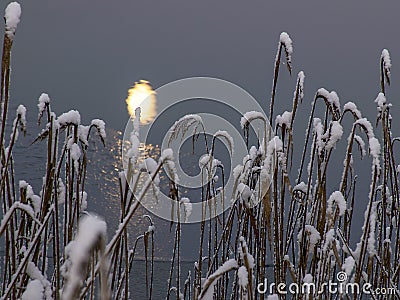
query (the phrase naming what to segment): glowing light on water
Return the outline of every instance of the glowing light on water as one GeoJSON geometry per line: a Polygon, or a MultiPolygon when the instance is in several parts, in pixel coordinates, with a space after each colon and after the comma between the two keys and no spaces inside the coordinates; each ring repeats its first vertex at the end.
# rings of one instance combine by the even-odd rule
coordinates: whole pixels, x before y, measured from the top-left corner
{"type": "Polygon", "coordinates": [[[152,88],[148,81],[144,80],[140,80],[139,82],[135,82],[134,86],[130,88],[128,92],[128,96],[126,100],[128,111],[131,117],[135,117],[135,110],[137,107],[141,107],[141,121],[140,119],[141,124],[147,124],[153,121],[156,116],[156,92],[152,88]]]}

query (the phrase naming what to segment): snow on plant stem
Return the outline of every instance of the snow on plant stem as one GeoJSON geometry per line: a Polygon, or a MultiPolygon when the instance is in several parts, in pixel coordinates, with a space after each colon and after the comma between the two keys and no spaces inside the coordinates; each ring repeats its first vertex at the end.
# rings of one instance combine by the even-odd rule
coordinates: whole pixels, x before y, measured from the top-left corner
{"type": "Polygon", "coordinates": [[[239,239],[239,244],[238,248],[239,256],[243,262],[247,272],[248,278],[247,282],[249,287],[248,289],[252,294],[253,290],[252,286],[253,284],[253,270],[255,266],[255,262],[254,258],[249,251],[248,246],[244,237],[242,235],[239,239]]]}
{"type": "MultiPolygon", "coordinates": [[[[381,55],[381,60],[382,70],[384,74],[380,74],[384,76],[385,76],[388,84],[390,84],[391,70],[391,65],[392,67],[390,55],[388,50],[387,49],[383,49],[381,55]]],[[[380,79],[383,80],[383,78],[380,79]]]]}
{"type": "Polygon", "coordinates": [[[371,215],[370,213],[369,224],[369,234],[367,244],[367,248],[369,255],[373,256],[374,255],[376,254],[375,243],[375,233],[377,218],[377,202],[372,202],[371,215]]]}
{"type": "Polygon", "coordinates": [[[130,135],[130,141],[131,145],[126,155],[128,159],[131,159],[131,163],[135,166],[139,157],[139,150],[140,142],[139,137],[140,119],[141,109],[139,106],[135,111],[135,117],[133,121],[133,129],[130,135]]]}
{"type": "Polygon", "coordinates": [[[338,96],[336,92],[334,91],[328,92],[325,88],[321,88],[319,89],[318,89],[316,94],[316,98],[323,98],[327,105],[330,109],[335,119],[339,119],[341,112],[340,105],[340,101],[338,96]]]}
{"type": "Polygon", "coordinates": [[[159,164],[163,164],[165,167],[164,169],[169,178],[174,182],[177,183],[179,182],[179,179],[176,168],[173,155],[173,150],[169,148],[163,150],[162,154],[159,160],[159,164]]]}
{"type": "Polygon", "coordinates": [[[43,298],[44,288],[40,281],[36,279],[29,281],[29,282],[26,288],[26,289],[22,295],[22,296],[21,300],[42,300],[43,298]]]}
{"type": "Polygon", "coordinates": [[[381,54],[381,58],[383,59],[385,71],[386,69],[389,73],[390,75],[390,69],[392,65],[391,64],[391,60],[389,52],[387,49],[383,49],[381,54]]]}
{"type": "Polygon", "coordinates": [[[106,139],[105,122],[103,120],[99,119],[94,119],[91,121],[91,125],[96,127],[99,133],[100,137],[104,140],[106,139]]]}
{"type": "Polygon", "coordinates": [[[70,257],[71,266],[66,275],[67,277],[67,281],[62,294],[62,299],[75,299],[79,294],[80,289],[82,285],[82,282],[86,275],[85,271],[91,257],[93,250],[101,244],[104,244],[107,230],[107,226],[105,222],[96,217],[90,216],[86,216],[81,219],[78,233],[71,250],[70,257]]]}
{"type": "Polygon", "coordinates": [[[39,111],[38,114],[38,121],[41,118],[46,108],[50,103],[50,98],[48,94],[46,93],[42,93],[39,97],[37,106],[39,111]]]}
{"type": "Polygon", "coordinates": [[[356,141],[359,146],[361,152],[361,156],[364,157],[366,155],[365,144],[364,140],[358,135],[356,133],[354,136],[354,140],[356,141]]]}
{"type": "Polygon", "coordinates": [[[236,260],[235,259],[231,259],[227,261],[221,266],[212,274],[206,279],[203,285],[202,291],[199,298],[201,300],[212,300],[213,298],[214,287],[219,277],[220,277],[227,272],[238,268],[238,265],[236,260]]]}
{"type": "Polygon", "coordinates": [[[188,220],[191,215],[193,207],[192,203],[191,203],[189,198],[185,197],[182,197],[180,201],[181,204],[183,205],[184,209],[185,222],[188,222],[188,220]]]}
{"type": "Polygon", "coordinates": [[[292,120],[292,112],[286,111],[281,115],[277,115],[275,123],[278,126],[282,127],[284,125],[289,128],[290,128],[292,120]]]}
{"type": "Polygon", "coordinates": [[[18,124],[20,129],[20,130],[24,132],[25,134],[26,128],[26,110],[25,106],[21,105],[19,105],[16,111],[16,117],[13,122],[13,126],[10,137],[11,137],[12,140],[14,137],[14,144],[16,140],[17,141],[19,134],[17,128],[18,124]],[[15,137],[14,135],[15,133],[15,137]]]}
{"type": "Polygon", "coordinates": [[[245,290],[248,284],[248,274],[247,270],[245,266],[241,266],[238,270],[238,279],[240,287],[244,290],[245,290]]]}
{"type": "Polygon", "coordinates": [[[81,120],[81,118],[79,112],[75,110],[70,110],[70,111],[59,116],[57,120],[60,125],[63,126],[72,124],[75,125],[79,125],[81,120]]]}
{"type": "Polygon", "coordinates": [[[228,147],[231,154],[233,154],[234,148],[234,142],[232,136],[226,131],[222,130],[218,130],[214,135],[213,137],[215,138],[220,137],[224,138],[228,144],[228,147]]]}
{"type": "Polygon", "coordinates": [[[40,222],[35,218],[35,214],[34,211],[31,206],[22,203],[18,201],[14,203],[13,204],[4,215],[0,223],[0,237],[4,230],[5,230],[7,225],[15,210],[19,209],[19,210],[23,211],[28,215],[36,222],[40,224],[40,222]]]}
{"type": "MultiPolygon", "coordinates": [[[[304,85],[305,75],[303,71],[300,71],[297,78],[299,86],[299,99],[301,103],[304,97],[304,85]]],[[[295,96],[296,92],[295,94],[294,92],[294,98],[295,96]]]]}
{"type": "Polygon", "coordinates": [[[283,45],[285,50],[286,58],[289,71],[291,71],[292,56],[293,50],[293,43],[291,39],[287,33],[286,32],[282,32],[280,35],[280,45],[283,45]]]}
{"type": "Polygon", "coordinates": [[[378,139],[374,137],[373,137],[369,139],[369,147],[370,153],[373,158],[373,166],[376,166],[379,170],[380,166],[380,162],[379,158],[380,154],[380,144],[378,139]]]}
{"type": "Polygon", "coordinates": [[[355,103],[351,102],[347,102],[343,107],[343,113],[347,111],[350,111],[356,119],[360,119],[362,118],[362,114],[361,113],[358,109],[355,103]]]}
{"type": "MultiPolygon", "coordinates": [[[[314,226],[308,224],[306,225],[305,226],[305,232],[310,244],[310,247],[313,248],[318,242],[321,238],[320,233],[316,230],[314,226]]],[[[302,230],[300,230],[298,234],[298,240],[300,241],[302,237],[302,230]]]]}
{"type": "Polygon", "coordinates": [[[324,253],[325,252],[328,250],[331,245],[334,240],[335,242],[335,229],[331,228],[325,235],[325,242],[322,249],[323,249],[324,253]]]}
{"type": "Polygon", "coordinates": [[[328,151],[335,147],[337,142],[341,139],[343,132],[343,128],[341,124],[337,121],[332,121],[328,130],[328,131],[324,136],[327,141],[325,147],[326,151],[328,151]]]}
{"type": "Polygon", "coordinates": [[[198,128],[204,125],[201,117],[199,115],[195,114],[189,114],[184,116],[177,121],[172,126],[169,131],[170,136],[169,137],[168,144],[169,144],[179,136],[180,133],[183,138],[187,132],[192,125],[194,127],[193,132],[194,134],[198,132],[198,128]]]}
{"type": "Polygon", "coordinates": [[[5,12],[6,30],[5,32],[8,37],[12,40],[15,34],[15,32],[20,21],[21,13],[21,7],[19,3],[17,2],[12,2],[6,7],[5,12]]]}
{"type": "Polygon", "coordinates": [[[250,112],[246,112],[241,119],[240,123],[243,130],[249,123],[250,123],[254,120],[259,119],[263,120],[264,122],[266,121],[263,113],[255,111],[248,111],[250,112]]]}
{"type": "Polygon", "coordinates": [[[19,105],[16,112],[17,117],[21,118],[20,119],[21,124],[22,122],[23,127],[26,127],[26,109],[24,105],[19,105]]]}
{"type": "Polygon", "coordinates": [[[70,147],[69,149],[71,154],[71,157],[73,161],[74,165],[74,167],[77,173],[79,170],[79,160],[81,156],[81,151],[79,145],[75,143],[73,143],[70,147]]]}
{"type": "Polygon", "coordinates": [[[333,215],[335,211],[334,205],[335,206],[338,208],[339,217],[340,216],[344,215],[347,206],[346,201],[340,191],[336,191],[332,193],[328,200],[327,213],[333,216],[333,215]]]}
{"type": "Polygon", "coordinates": [[[348,275],[346,276],[350,276],[352,271],[353,271],[355,265],[355,261],[353,257],[352,256],[348,256],[345,260],[342,266],[342,270],[348,275]]]}
{"type": "MultiPolygon", "coordinates": [[[[41,272],[37,266],[32,262],[29,262],[27,267],[26,272],[32,280],[38,280],[42,286],[42,289],[44,293],[45,297],[46,300],[52,300],[52,289],[51,284],[48,280],[41,272]]],[[[29,294],[30,293],[26,294],[29,295],[29,294]]]]}
{"type": "Polygon", "coordinates": [[[378,105],[377,109],[379,113],[381,113],[385,111],[388,106],[392,106],[389,104],[387,104],[386,98],[384,94],[381,92],[380,92],[377,97],[374,101],[378,105]]]}

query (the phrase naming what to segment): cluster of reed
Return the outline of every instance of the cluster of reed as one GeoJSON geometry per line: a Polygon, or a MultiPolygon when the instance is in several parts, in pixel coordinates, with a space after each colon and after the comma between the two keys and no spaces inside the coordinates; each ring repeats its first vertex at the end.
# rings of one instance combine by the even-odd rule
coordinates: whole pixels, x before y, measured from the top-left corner
{"type": "MultiPolygon", "coordinates": [[[[94,224],[89,239],[82,238],[80,250],[86,251],[87,259],[71,253],[78,226],[87,206],[85,187],[85,179],[87,163],[87,153],[91,131],[96,130],[104,144],[105,133],[103,121],[96,119],[88,126],[80,125],[80,114],[75,110],[58,116],[51,110],[50,99],[47,94],[42,94],[39,99],[39,109],[38,124],[45,117],[46,125],[34,142],[47,143],[46,168],[40,193],[35,194],[31,185],[24,181],[15,182],[13,150],[20,131],[26,132],[25,106],[19,105],[9,139],[8,134],[7,120],[10,97],[9,96],[11,51],[14,37],[6,31],[4,35],[1,71],[1,135],[0,139],[1,195],[2,218],[0,225],[0,244],[2,250],[0,292],[1,299],[35,299],[39,293],[46,299],[59,299],[62,291],[65,299],[71,299],[80,293],[81,279],[86,277],[86,267],[90,269],[89,265],[98,262],[102,277],[102,294],[107,294],[108,284],[105,266],[107,266],[105,258],[105,230],[100,230],[102,223],[94,224]],[[69,255],[80,264],[72,265],[69,255]]],[[[93,288],[88,294],[94,295],[93,288]]],[[[16,2],[9,4],[18,6],[16,2]]]]}
{"type": "MultiPolygon", "coordinates": [[[[262,120],[264,132],[260,134],[262,143],[251,147],[242,164],[234,169],[235,189],[230,200],[214,180],[208,180],[199,196],[203,202],[214,198],[232,202],[230,209],[217,217],[202,221],[200,226],[198,259],[192,272],[184,279],[181,271],[181,235],[183,219],[190,212],[188,199],[181,196],[179,185],[176,178],[172,152],[166,149],[158,161],[148,158],[143,162],[139,160],[139,126],[140,110],[137,110],[134,128],[130,138],[131,148],[128,152],[127,172],[121,172],[119,179],[121,203],[119,227],[107,243],[105,222],[86,212],[85,180],[90,133],[94,128],[103,142],[105,137],[104,124],[101,120],[93,120],[89,126],[81,126],[79,112],[73,111],[58,116],[51,110],[49,97],[44,93],[39,100],[39,120],[46,118],[46,125],[35,142],[47,143],[46,169],[40,193],[36,195],[30,185],[23,181],[15,182],[13,150],[19,130],[25,131],[25,108],[19,107],[12,127],[10,139],[6,139],[7,118],[9,101],[11,39],[6,33],[4,37],[1,73],[1,94],[2,116],[0,146],[2,219],[0,225],[0,243],[5,249],[1,263],[1,299],[33,299],[33,295],[46,299],[94,299],[129,298],[130,285],[129,281],[138,242],[143,240],[146,268],[146,299],[154,299],[154,226],[149,216],[149,229],[132,241],[126,227],[136,214],[141,199],[157,185],[162,167],[169,173],[170,197],[178,203],[174,207],[178,221],[174,223],[175,239],[169,279],[166,288],[166,299],[266,299],[267,295],[257,292],[257,286],[271,273],[276,283],[313,283],[318,291],[328,280],[335,281],[338,271],[344,271],[349,282],[390,289],[394,298],[399,296],[400,270],[400,248],[399,172],[394,155],[393,146],[398,139],[392,136],[390,108],[385,96],[385,87],[390,78],[390,59],[386,50],[381,55],[381,91],[377,101],[382,138],[375,137],[372,125],[361,114],[352,102],[341,107],[336,93],[319,89],[313,101],[301,162],[292,161],[294,144],[292,130],[298,105],[302,101],[304,74],[300,72],[296,83],[292,110],[273,120],[273,109],[282,51],[285,51],[288,69],[291,73],[291,40],[287,34],[281,35],[275,66],[269,121],[260,114],[248,114],[243,117],[242,124],[246,133],[255,119],[262,120]],[[354,141],[358,144],[362,154],[366,155],[365,138],[360,133],[365,135],[372,160],[372,170],[369,198],[362,232],[357,247],[351,247],[350,239],[357,186],[356,171],[353,167],[354,141]],[[349,135],[340,185],[332,188],[326,180],[332,153],[344,133],[342,122],[348,111],[354,119],[349,135]],[[325,107],[325,113],[321,119],[315,117],[315,108],[321,99],[325,107]],[[301,165],[297,174],[293,175],[292,165],[301,165]],[[143,174],[149,175],[142,185],[137,185],[143,174]],[[267,257],[274,265],[267,268],[267,257]],[[327,188],[337,190],[329,195],[327,188]],[[269,130],[269,125],[274,125],[274,131],[269,130]]],[[[221,173],[223,187],[225,178],[224,167],[213,159],[215,138],[221,137],[220,131],[206,149],[208,160],[201,170],[207,178],[216,167],[221,173]]],[[[199,116],[188,116],[175,124],[175,135],[191,126],[203,129],[199,116]]],[[[327,291],[319,295],[295,294],[293,299],[336,298],[327,291]]],[[[216,202],[208,201],[203,210],[212,210],[216,202]]],[[[286,298],[273,289],[271,298],[286,298]]],[[[361,296],[343,293],[340,297],[350,299],[361,296]]],[[[380,299],[379,295],[371,294],[372,299],[380,299]]],[[[228,133],[221,136],[229,140],[228,133]]]]}
{"type": "MultiPolygon", "coordinates": [[[[304,72],[298,74],[294,94],[292,110],[276,117],[273,123],[273,109],[282,51],[286,52],[287,69],[291,72],[291,40],[285,32],[280,39],[275,66],[269,120],[256,112],[250,112],[244,115],[241,122],[246,137],[252,122],[261,119],[265,133],[259,132],[259,143],[249,148],[249,153],[231,175],[236,178],[230,211],[201,223],[199,258],[192,273],[188,276],[183,287],[179,289],[180,280],[179,265],[175,266],[177,270],[177,285],[172,288],[170,275],[167,299],[172,299],[171,291],[175,291],[177,299],[282,299],[289,297],[295,299],[354,299],[364,297],[375,299],[398,299],[400,295],[400,250],[399,169],[395,159],[393,147],[398,139],[391,134],[392,119],[384,88],[390,84],[390,73],[391,63],[388,51],[384,49],[380,58],[381,80],[380,91],[375,101],[378,113],[376,125],[383,133],[375,135],[373,127],[351,101],[342,106],[336,93],[321,89],[316,92],[313,102],[300,161],[292,161],[294,148],[293,127],[297,108],[303,99],[304,72]],[[371,156],[371,178],[367,206],[355,205],[357,194],[357,171],[354,166],[356,143],[362,156],[371,156]],[[326,180],[336,145],[341,139],[347,141],[340,183],[336,187],[326,180]],[[355,209],[365,210],[362,230],[358,230],[353,225],[355,209]],[[263,285],[267,293],[260,293],[256,286],[267,278],[275,283],[271,290],[263,285]],[[278,293],[277,287],[279,283],[284,284],[286,293],[291,283],[296,283],[295,294],[278,293]],[[343,284],[338,292],[328,290],[327,282],[343,284]],[[321,102],[325,111],[321,118],[316,117],[316,106],[321,102]],[[347,115],[353,125],[347,133],[342,125],[347,115]],[[360,234],[359,241],[352,247],[351,234],[360,234]],[[293,173],[292,166],[299,165],[298,171],[293,173]],[[363,294],[366,285],[370,294],[363,294]],[[272,266],[267,267],[267,261],[272,261],[272,266]],[[346,133],[348,138],[342,138],[346,133]]],[[[220,187],[210,179],[202,189],[201,198],[202,202],[219,197],[225,199],[220,187]]],[[[212,147],[204,147],[210,162],[202,171],[206,177],[215,166],[223,170],[223,165],[213,166],[211,162],[215,156],[213,139],[212,147]]],[[[201,128],[198,120],[192,116],[183,118],[176,123],[201,128]]],[[[173,261],[179,260],[179,247],[180,223],[176,227],[176,237],[173,261]]],[[[208,202],[206,209],[214,210],[212,202],[208,202]]],[[[336,171],[338,164],[333,162],[336,171]]]]}

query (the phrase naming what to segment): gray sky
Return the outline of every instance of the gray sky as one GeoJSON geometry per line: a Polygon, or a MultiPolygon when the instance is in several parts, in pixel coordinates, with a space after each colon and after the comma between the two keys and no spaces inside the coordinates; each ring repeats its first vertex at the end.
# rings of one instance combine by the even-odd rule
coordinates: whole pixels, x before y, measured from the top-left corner
{"type": "MultiPolygon", "coordinates": [[[[13,81],[12,98],[31,108],[36,108],[37,99],[41,92],[47,92],[51,95],[53,108],[58,113],[71,109],[78,109],[86,122],[95,117],[103,118],[109,127],[122,130],[127,120],[125,100],[128,89],[133,82],[143,78],[148,79],[155,88],[174,80],[192,76],[212,76],[228,80],[241,86],[267,107],[271,88],[273,63],[280,31],[288,31],[294,42],[294,75],[291,79],[283,68],[278,88],[276,114],[290,108],[296,73],[303,69],[306,75],[306,99],[301,109],[308,110],[315,91],[321,86],[337,91],[343,105],[348,100],[355,101],[369,117],[375,118],[375,106],[372,102],[379,90],[379,56],[383,48],[389,48],[393,63],[393,87],[388,90],[389,100],[399,92],[397,65],[397,55],[400,51],[400,42],[398,38],[399,19],[397,15],[400,5],[397,1],[306,1],[256,1],[249,3],[242,1],[136,1],[129,0],[97,1],[22,0],[22,20],[18,28],[13,55],[13,81]]],[[[27,116],[31,119],[36,119],[36,111],[31,110],[27,116]]]]}

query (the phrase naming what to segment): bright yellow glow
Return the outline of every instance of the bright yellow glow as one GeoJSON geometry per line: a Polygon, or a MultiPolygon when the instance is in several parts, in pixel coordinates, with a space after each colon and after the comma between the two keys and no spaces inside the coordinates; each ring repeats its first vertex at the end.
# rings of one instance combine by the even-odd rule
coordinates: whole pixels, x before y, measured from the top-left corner
{"type": "Polygon", "coordinates": [[[139,106],[141,109],[141,116],[140,120],[141,124],[147,124],[154,120],[156,116],[156,95],[155,97],[156,92],[153,90],[148,81],[144,80],[140,80],[139,82],[135,82],[134,86],[130,88],[128,92],[128,96],[126,100],[128,111],[131,117],[135,117],[135,109],[139,106]]]}

